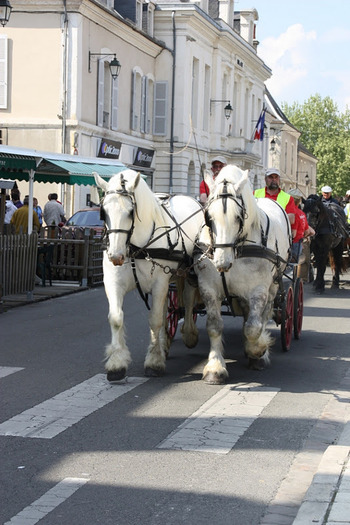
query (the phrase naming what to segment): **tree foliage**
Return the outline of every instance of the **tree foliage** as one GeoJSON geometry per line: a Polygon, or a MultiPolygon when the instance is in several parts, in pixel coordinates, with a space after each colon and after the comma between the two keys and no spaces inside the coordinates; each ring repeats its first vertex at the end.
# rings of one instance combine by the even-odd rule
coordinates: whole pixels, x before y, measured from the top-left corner
{"type": "Polygon", "coordinates": [[[342,197],[350,187],[350,109],[346,109],[345,113],[338,112],[337,104],[329,97],[323,98],[318,94],[309,97],[305,104],[294,103],[290,105],[283,103],[281,108],[289,120],[301,133],[300,142],[318,159],[317,170],[317,179],[318,191],[324,185],[331,185],[335,194],[342,197]]]}

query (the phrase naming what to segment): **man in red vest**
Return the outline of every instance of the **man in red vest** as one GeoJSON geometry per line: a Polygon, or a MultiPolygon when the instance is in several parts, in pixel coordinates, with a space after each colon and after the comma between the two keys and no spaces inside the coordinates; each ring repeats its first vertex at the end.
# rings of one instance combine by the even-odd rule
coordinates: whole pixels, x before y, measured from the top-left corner
{"type": "Polygon", "coordinates": [[[265,173],[265,180],[266,184],[265,188],[261,188],[254,191],[255,197],[260,198],[269,198],[278,202],[281,206],[286,212],[289,218],[291,224],[294,224],[295,218],[296,208],[293,197],[283,191],[280,187],[280,171],[276,168],[268,168],[265,173]]]}

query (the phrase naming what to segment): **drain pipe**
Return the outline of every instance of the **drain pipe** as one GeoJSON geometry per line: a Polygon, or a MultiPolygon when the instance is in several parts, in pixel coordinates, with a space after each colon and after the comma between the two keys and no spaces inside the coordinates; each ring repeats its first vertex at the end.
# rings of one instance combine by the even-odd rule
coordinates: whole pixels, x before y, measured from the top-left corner
{"type": "Polygon", "coordinates": [[[170,166],[169,189],[169,193],[172,194],[173,192],[173,164],[174,142],[174,112],[175,90],[175,79],[176,57],[176,38],[175,15],[175,11],[173,11],[172,14],[173,38],[172,63],[172,86],[171,109],[171,118],[170,141],[170,166]]]}
{"type": "MultiPolygon", "coordinates": [[[[67,7],[66,0],[63,0],[64,14],[63,27],[64,31],[63,54],[63,71],[62,86],[63,90],[62,101],[62,119],[61,142],[61,151],[63,154],[66,153],[66,141],[67,131],[66,127],[67,117],[67,72],[68,36],[68,20],[67,7]]],[[[63,183],[61,187],[61,201],[66,204],[65,202],[66,192],[65,184],[63,183]]]]}

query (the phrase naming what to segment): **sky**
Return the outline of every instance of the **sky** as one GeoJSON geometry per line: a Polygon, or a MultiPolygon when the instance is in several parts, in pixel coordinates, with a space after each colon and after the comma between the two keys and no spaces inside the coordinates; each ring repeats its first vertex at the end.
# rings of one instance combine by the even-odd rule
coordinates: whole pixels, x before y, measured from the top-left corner
{"type": "Polygon", "coordinates": [[[272,78],[265,83],[273,97],[279,105],[284,102],[291,104],[295,102],[302,104],[311,96],[317,93],[323,98],[329,95],[337,105],[340,112],[345,112],[347,105],[350,110],[350,0],[235,0],[235,11],[254,7],[258,13],[256,37],[259,42],[258,54],[272,70],[272,78]]]}

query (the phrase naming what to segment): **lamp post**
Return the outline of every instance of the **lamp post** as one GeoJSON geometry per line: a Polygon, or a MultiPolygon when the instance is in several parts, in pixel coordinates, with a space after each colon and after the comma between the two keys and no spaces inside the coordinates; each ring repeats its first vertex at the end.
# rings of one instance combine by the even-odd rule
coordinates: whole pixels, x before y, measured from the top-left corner
{"type": "Polygon", "coordinates": [[[0,22],[3,27],[8,23],[12,9],[12,7],[9,1],[10,0],[0,0],[0,22]]]}
{"type": "Polygon", "coordinates": [[[109,57],[113,57],[113,59],[109,63],[109,67],[112,78],[114,80],[119,76],[121,65],[119,61],[116,57],[116,53],[93,53],[89,51],[89,59],[88,70],[90,74],[91,72],[91,65],[92,57],[101,57],[105,58],[109,57]]]}
{"type": "Polygon", "coordinates": [[[230,117],[233,110],[229,100],[218,100],[210,99],[210,114],[212,113],[211,108],[212,104],[215,103],[226,103],[226,105],[224,108],[224,114],[226,119],[228,120],[230,117]]]}

